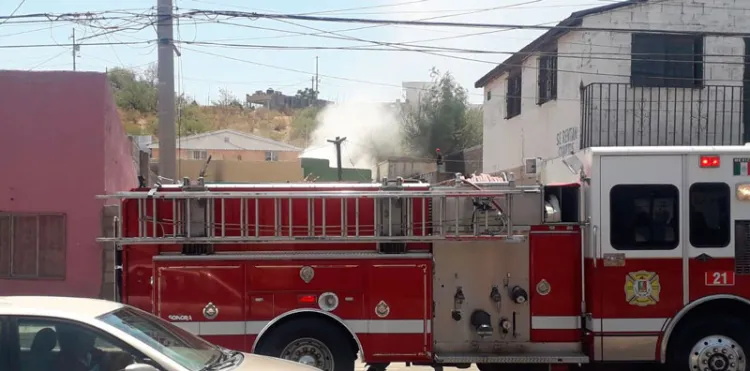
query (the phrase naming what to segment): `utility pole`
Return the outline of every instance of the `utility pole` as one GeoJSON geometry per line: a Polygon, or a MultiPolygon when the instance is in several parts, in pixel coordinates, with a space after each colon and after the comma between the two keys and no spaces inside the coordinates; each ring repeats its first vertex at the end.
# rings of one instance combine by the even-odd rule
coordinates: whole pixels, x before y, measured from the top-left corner
{"type": "Polygon", "coordinates": [[[317,99],[319,91],[319,83],[318,64],[319,58],[320,57],[316,56],[315,76],[315,83],[314,88],[316,99],[317,99]]]}
{"type": "Polygon", "coordinates": [[[71,35],[73,49],[72,47],[73,67],[73,71],[77,71],[76,60],[78,56],[78,52],[80,51],[80,47],[77,43],[76,38],[76,31],[74,27],[72,30],[72,37],[71,35]]]}
{"type": "Polygon", "coordinates": [[[159,174],[162,177],[176,180],[176,145],[175,102],[174,59],[173,32],[173,0],[157,0],[158,23],[157,28],[158,52],[158,110],[159,174]]]}
{"type": "Polygon", "coordinates": [[[342,163],[341,144],[348,138],[344,137],[340,137],[336,136],[335,140],[326,140],[330,143],[332,143],[335,145],[337,154],[337,162],[338,180],[341,181],[343,180],[342,167],[342,163]]]}

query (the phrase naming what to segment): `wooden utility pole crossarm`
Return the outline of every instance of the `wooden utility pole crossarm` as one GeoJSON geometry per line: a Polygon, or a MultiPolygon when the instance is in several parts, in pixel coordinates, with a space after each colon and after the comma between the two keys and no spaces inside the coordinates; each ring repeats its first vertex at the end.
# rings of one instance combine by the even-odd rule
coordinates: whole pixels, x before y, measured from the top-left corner
{"type": "Polygon", "coordinates": [[[342,165],[342,163],[341,144],[348,138],[344,137],[338,137],[338,136],[333,140],[326,140],[330,143],[332,143],[335,145],[337,154],[337,162],[338,180],[341,181],[343,180],[342,165]]]}

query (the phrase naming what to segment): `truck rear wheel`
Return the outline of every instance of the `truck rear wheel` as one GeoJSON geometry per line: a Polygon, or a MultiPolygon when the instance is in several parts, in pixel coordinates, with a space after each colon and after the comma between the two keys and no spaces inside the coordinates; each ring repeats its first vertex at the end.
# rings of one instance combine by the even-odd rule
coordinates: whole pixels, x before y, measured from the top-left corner
{"type": "Polygon", "coordinates": [[[667,356],[667,364],[671,370],[688,371],[748,371],[747,364],[747,353],[750,349],[750,327],[747,322],[734,318],[713,317],[699,320],[681,327],[678,331],[672,334],[667,356]]]}
{"type": "Polygon", "coordinates": [[[352,348],[349,335],[339,328],[334,327],[326,320],[315,318],[291,320],[274,329],[270,333],[265,334],[256,348],[255,353],[284,359],[309,365],[325,371],[354,371],[355,352],[352,348]]]}

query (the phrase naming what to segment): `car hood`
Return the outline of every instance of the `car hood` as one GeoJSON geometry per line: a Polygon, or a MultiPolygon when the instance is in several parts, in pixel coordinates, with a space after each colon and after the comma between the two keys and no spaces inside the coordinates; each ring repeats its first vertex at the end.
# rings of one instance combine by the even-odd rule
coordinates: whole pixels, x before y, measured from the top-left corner
{"type": "Polygon", "coordinates": [[[236,368],[233,370],[240,371],[320,371],[319,369],[299,363],[277,358],[246,353],[243,353],[244,359],[242,363],[236,368]]]}

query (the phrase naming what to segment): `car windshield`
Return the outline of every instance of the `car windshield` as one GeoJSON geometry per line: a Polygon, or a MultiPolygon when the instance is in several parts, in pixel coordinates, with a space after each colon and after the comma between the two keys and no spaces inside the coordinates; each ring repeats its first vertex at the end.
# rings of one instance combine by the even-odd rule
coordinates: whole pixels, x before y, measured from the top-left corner
{"type": "Polygon", "coordinates": [[[201,370],[208,364],[215,361],[221,357],[222,353],[217,347],[193,334],[175,325],[143,311],[133,308],[125,307],[101,316],[98,319],[138,339],[176,362],[189,370],[201,370]]]}

